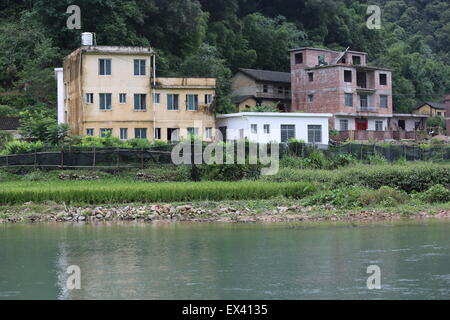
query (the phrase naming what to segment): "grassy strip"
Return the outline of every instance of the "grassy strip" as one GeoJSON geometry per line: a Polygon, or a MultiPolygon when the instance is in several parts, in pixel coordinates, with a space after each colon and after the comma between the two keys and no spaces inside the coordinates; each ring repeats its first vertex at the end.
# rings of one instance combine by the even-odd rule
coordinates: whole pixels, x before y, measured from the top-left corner
{"type": "Polygon", "coordinates": [[[105,181],[52,181],[50,182],[8,182],[0,183],[0,204],[16,204],[28,202],[37,202],[50,201],[72,203],[88,203],[92,204],[109,203],[189,201],[200,200],[236,200],[265,199],[280,196],[291,198],[303,198],[316,190],[315,186],[309,183],[301,182],[275,183],[253,182],[225,182],[173,183],[157,183],[125,182],[105,183],[105,181]]]}

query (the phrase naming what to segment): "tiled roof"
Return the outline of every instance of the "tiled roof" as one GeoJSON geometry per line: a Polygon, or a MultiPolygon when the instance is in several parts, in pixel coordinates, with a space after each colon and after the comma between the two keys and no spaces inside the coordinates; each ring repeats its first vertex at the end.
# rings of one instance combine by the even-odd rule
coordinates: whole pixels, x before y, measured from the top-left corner
{"type": "Polygon", "coordinates": [[[270,71],[266,70],[252,69],[239,68],[238,70],[256,80],[261,81],[275,82],[290,83],[291,81],[291,74],[287,72],[270,71]]]}
{"type": "Polygon", "coordinates": [[[446,107],[445,103],[435,102],[425,102],[418,105],[417,105],[415,109],[419,109],[421,107],[425,104],[427,104],[433,108],[438,109],[442,109],[442,110],[446,109],[446,107]]]}
{"type": "Polygon", "coordinates": [[[17,130],[20,124],[19,122],[19,118],[17,117],[9,117],[5,118],[0,118],[0,130],[17,130]]]}

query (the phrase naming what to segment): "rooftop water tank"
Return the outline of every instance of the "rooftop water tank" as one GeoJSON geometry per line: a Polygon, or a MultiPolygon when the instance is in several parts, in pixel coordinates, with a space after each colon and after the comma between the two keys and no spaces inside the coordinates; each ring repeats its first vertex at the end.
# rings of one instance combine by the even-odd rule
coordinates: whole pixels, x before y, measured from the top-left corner
{"type": "Polygon", "coordinates": [[[81,34],[81,42],[82,46],[92,46],[94,41],[94,34],[90,32],[85,32],[81,34]]]}

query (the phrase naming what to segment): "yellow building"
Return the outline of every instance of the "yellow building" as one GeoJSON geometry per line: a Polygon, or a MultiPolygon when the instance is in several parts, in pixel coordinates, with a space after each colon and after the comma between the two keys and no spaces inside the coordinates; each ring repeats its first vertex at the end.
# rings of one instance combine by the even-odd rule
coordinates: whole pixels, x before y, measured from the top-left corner
{"type": "Polygon", "coordinates": [[[446,115],[446,107],[445,103],[433,102],[426,102],[417,106],[413,112],[413,114],[427,115],[430,116],[438,116],[445,117],[446,115]]]}
{"type": "Polygon", "coordinates": [[[212,78],[154,78],[154,50],[146,47],[125,47],[84,45],[64,58],[63,68],[55,69],[58,83],[58,122],[69,124],[72,135],[105,135],[109,133],[123,140],[138,138],[168,140],[186,137],[190,133],[208,140],[212,138],[215,126],[215,117],[210,107],[214,101],[216,80],[212,78]]]}

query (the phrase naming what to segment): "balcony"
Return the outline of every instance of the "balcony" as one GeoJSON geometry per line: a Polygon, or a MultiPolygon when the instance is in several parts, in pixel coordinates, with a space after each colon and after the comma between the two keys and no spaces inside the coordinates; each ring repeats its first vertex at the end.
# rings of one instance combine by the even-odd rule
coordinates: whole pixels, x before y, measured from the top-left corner
{"type": "Polygon", "coordinates": [[[256,92],[256,97],[259,98],[273,99],[290,100],[291,98],[291,93],[289,92],[280,93],[276,92],[277,93],[265,92],[256,92]]]}
{"type": "Polygon", "coordinates": [[[357,112],[364,112],[377,113],[378,111],[379,110],[375,107],[371,106],[360,106],[358,107],[357,108],[357,112]]]}

